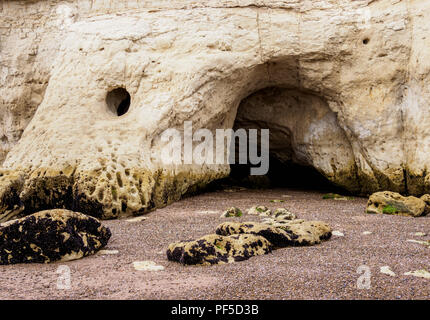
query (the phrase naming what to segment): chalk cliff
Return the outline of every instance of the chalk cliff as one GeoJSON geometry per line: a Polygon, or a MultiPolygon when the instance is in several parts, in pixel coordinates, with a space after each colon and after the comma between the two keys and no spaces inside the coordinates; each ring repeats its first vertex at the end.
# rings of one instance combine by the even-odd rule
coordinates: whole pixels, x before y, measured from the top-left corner
{"type": "Polygon", "coordinates": [[[270,128],[273,133],[273,154],[281,160],[300,162],[314,167],[330,180],[359,195],[385,190],[419,195],[430,191],[430,176],[427,170],[430,160],[430,91],[428,86],[430,74],[430,2],[423,0],[318,0],[301,0],[111,1],[93,0],[67,1],[48,0],[44,1],[3,1],[0,6],[0,159],[3,168],[0,180],[0,218],[9,219],[17,213],[53,208],[67,208],[105,218],[142,213],[178,200],[183,194],[229,174],[229,165],[184,165],[165,167],[153,156],[166,144],[159,136],[167,127],[182,130],[184,121],[192,121],[194,129],[232,128],[236,124],[270,128]],[[120,105],[129,98],[130,106],[120,105]]]}

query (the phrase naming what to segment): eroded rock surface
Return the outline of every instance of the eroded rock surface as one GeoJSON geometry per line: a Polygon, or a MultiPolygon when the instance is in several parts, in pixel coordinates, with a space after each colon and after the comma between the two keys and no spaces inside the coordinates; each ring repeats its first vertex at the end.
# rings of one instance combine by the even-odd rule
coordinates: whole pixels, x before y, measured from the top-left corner
{"type": "MultiPolygon", "coordinates": [[[[160,139],[160,133],[169,128],[183,129],[184,120],[192,121],[194,129],[205,128],[211,130],[241,126],[272,129],[273,155],[279,159],[312,166],[330,180],[352,192],[366,194],[384,190],[421,195],[430,191],[429,159],[430,145],[430,88],[429,18],[430,2],[423,0],[412,1],[370,0],[344,1],[230,1],[226,0],[200,1],[177,0],[171,1],[64,1],[48,0],[44,1],[3,1],[0,5],[0,33],[2,41],[0,53],[0,161],[10,177],[22,176],[23,181],[17,197],[1,198],[0,215],[12,218],[15,208],[24,202],[26,213],[52,208],[52,204],[105,218],[140,214],[176,201],[183,195],[229,174],[229,164],[164,166],[157,156],[166,143],[160,139]],[[108,94],[119,88],[126,89],[131,97],[128,110],[113,96],[108,94]]],[[[0,182],[0,196],[15,188],[16,178],[0,182]]]]}
{"type": "Polygon", "coordinates": [[[216,229],[216,234],[207,235],[196,240],[184,241],[170,244],[167,251],[167,256],[168,260],[175,261],[183,264],[192,265],[209,265],[234,262],[246,260],[253,256],[265,254],[270,252],[274,249],[290,246],[303,245],[312,245],[317,244],[324,240],[328,240],[331,236],[331,229],[327,224],[317,221],[306,221],[297,219],[288,222],[279,227],[277,227],[266,224],[254,222],[226,222],[219,225],[216,229]]]}
{"type": "Polygon", "coordinates": [[[394,192],[385,191],[375,193],[370,196],[368,201],[366,211],[367,213],[382,214],[392,214],[409,216],[413,216],[415,217],[427,214],[427,207],[426,202],[421,199],[412,196],[406,197],[394,192]]]}
{"type": "Polygon", "coordinates": [[[167,259],[188,265],[208,265],[228,263],[246,260],[253,256],[270,253],[272,249],[272,244],[265,238],[261,236],[250,234],[237,234],[226,236],[216,235],[215,234],[205,236],[196,240],[187,241],[170,244],[167,251],[167,259]]]}
{"type": "Polygon", "coordinates": [[[101,225],[97,219],[79,213],[66,210],[57,209],[39,212],[19,219],[0,224],[0,264],[33,263],[45,263],[57,261],[66,261],[78,259],[93,254],[106,245],[111,235],[111,233],[109,229],[101,225]]]}
{"type": "Polygon", "coordinates": [[[262,236],[272,243],[276,247],[283,247],[295,245],[312,245],[321,243],[321,241],[329,239],[331,236],[331,228],[326,223],[318,221],[307,221],[300,219],[290,221],[286,221],[282,224],[280,224],[275,227],[264,223],[248,222],[226,222],[218,226],[215,232],[220,235],[243,234],[254,234],[262,236]]]}

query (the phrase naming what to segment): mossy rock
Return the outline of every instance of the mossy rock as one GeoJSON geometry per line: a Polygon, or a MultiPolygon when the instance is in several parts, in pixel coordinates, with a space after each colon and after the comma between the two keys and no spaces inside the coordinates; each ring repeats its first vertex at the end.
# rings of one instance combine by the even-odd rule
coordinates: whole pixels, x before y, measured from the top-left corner
{"type": "Polygon", "coordinates": [[[387,191],[382,192],[377,192],[371,195],[369,198],[366,209],[366,213],[377,214],[388,214],[395,215],[412,216],[416,217],[421,216],[427,214],[427,206],[426,202],[421,199],[411,196],[405,197],[398,193],[387,191]]]}
{"type": "Polygon", "coordinates": [[[231,207],[226,210],[225,210],[221,216],[222,217],[240,217],[244,214],[243,213],[239,208],[235,207],[231,207]]]}

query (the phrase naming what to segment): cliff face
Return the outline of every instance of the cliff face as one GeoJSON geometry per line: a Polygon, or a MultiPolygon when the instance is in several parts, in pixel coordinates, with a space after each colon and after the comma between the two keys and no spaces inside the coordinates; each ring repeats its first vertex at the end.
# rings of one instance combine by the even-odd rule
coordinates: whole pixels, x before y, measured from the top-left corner
{"type": "Polygon", "coordinates": [[[207,166],[183,165],[167,168],[151,157],[165,145],[159,134],[168,128],[183,128],[183,121],[192,121],[194,129],[207,128],[211,130],[233,127],[239,105],[248,105],[248,112],[239,112],[236,123],[252,123],[271,128],[276,134],[274,154],[281,159],[297,159],[313,166],[329,179],[356,193],[367,193],[384,189],[414,194],[430,192],[430,177],[427,172],[430,136],[430,117],[428,80],[430,72],[429,2],[424,0],[406,1],[379,0],[335,1],[328,0],[236,1],[50,1],[3,1],[0,8],[0,84],[0,161],[4,160],[0,188],[3,211],[12,216],[19,202],[29,211],[53,207],[66,207],[107,218],[143,212],[179,199],[185,192],[228,174],[228,165],[207,166]],[[130,107],[119,106],[119,101],[125,101],[126,92],[116,91],[107,98],[108,92],[123,87],[130,96],[130,107]],[[284,132],[294,138],[284,149],[284,132]]]}

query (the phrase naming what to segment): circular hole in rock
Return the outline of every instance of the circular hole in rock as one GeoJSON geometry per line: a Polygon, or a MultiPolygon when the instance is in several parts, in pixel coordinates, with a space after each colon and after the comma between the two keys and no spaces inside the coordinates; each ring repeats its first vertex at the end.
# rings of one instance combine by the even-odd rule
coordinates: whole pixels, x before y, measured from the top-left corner
{"type": "Polygon", "coordinates": [[[363,44],[366,45],[369,43],[370,39],[368,38],[366,38],[362,40],[363,44]]]}
{"type": "Polygon", "coordinates": [[[127,113],[129,109],[131,100],[130,94],[128,92],[125,88],[116,88],[116,89],[109,91],[106,97],[106,103],[110,111],[118,116],[121,116],[127,113]]]}

